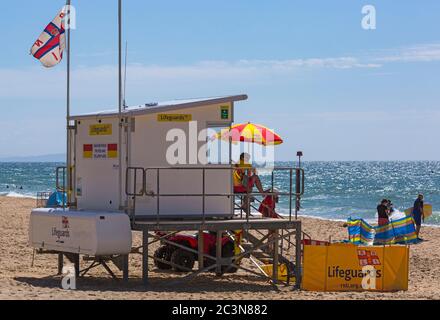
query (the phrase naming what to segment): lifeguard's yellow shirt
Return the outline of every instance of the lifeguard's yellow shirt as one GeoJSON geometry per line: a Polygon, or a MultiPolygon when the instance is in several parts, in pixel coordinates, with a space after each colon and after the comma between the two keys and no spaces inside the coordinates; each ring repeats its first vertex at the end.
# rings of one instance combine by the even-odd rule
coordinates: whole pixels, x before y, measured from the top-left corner
{"type": "Polygon", "coordinates": [[[241,162],[237,164],[234,166],[241,169],[234,170],[233,177],[234,187],[242,186],[243,185],[242,180],[243,182],[243,177],[245,173],[245,170],[242,169],[250,169],[252,168],[251,164],[243,163],[245,162],[239,161],[241,162]]]}

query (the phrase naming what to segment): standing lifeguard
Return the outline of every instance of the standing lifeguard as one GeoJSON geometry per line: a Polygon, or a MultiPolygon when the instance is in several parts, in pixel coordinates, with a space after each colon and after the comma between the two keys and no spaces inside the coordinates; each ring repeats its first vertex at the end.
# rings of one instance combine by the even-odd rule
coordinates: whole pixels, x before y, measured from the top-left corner
{"type": "Polygon", "coordinates": [[[422,220],[424,221],[424,196],[421,194],[419,194],[417,199],[415,200],[412,215],[416,225],[416,231],[418,240],[423,240],[418,236],[420,235],[422,220]]]}

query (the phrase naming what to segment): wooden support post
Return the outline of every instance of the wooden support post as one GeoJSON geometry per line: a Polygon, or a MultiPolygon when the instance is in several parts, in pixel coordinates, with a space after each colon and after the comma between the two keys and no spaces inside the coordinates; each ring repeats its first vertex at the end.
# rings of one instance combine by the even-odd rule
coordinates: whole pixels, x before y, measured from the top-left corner
{"type": "Polygon", "coordinates": [[[64,257],[62,253],[58,253],[58,275],[62,275],[63,274],[64,258],[64,257]]]}
{"type": "Polygon", "coordinates": [[[274,247],[273,256],[273,281],[276,285],[278,282],[278,277],[279,257],[279,230],[274,230],[274,242],[273,249],[274,247]]]}
{"type": "Polygon", "coordinates": [[[80,254],[75,254],[74,258],[74,262],[75,276],[77,278],[79,278],[80,274],[80,254]]]}
{"type": "Polygon", "coordinates": [[[125,255],[122,257],[123,261],[123,280],[124,282],[128,282],[129,280],[129,255],[125,255]]]}
{"type": "Polygon", "coordinates": [[[203,231],[204,230],[200,229],[198,235],[198,267],[199,271],[204,269],[204,255],[203,257],[204,250],[204,242],[203,231]]]}
{"type": "Polygon", "coordinates": [[[296,285],[296,289],[300,290],[301,288],[302,274],[302,263],[301,258],[302,260],[302,234],[301,223],[298,223],[296,227],[295,240],[295,246],[296,254],[295,252],[296,260],[296,264],[295,262],[296,270],[295,268],[296,285]]]}
{"type": "Polygon", "coordinates": [[[143,283],[146,287],[148,284],[148,239],[149,235],[147,230],[143,230],[143,239],[142,258],[142,277],[143,283]]]}
{"type": "Polygon", "coordinates": [[[216,274],[217,276],[221,276],[222,274],[222,265],[221,261],[222,257],[222,237],[223,231],[219,231],[221,230],[217,231],[216,240],[216,265],[217,263],[216,270],[216,274]]]}

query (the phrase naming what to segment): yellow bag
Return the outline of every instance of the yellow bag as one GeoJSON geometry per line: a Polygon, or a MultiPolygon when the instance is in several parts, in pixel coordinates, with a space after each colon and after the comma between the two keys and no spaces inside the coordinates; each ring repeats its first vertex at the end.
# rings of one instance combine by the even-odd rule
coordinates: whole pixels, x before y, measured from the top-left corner
{"type": "MultiPolygon", "coordinates": [[[[282,281],[287,282],[288,270],[286,264],[280,264],[278,267],[278,280],[282,281]]],[[[262,268],[265,273],[270,276],[272,276],[273,272],[273,265],[271,264],[267,264],[269,265],[263,265],[262,268]]],[[[294,282],[295,281],[295,277],[291,275],[290,282],[294,282]]]]}

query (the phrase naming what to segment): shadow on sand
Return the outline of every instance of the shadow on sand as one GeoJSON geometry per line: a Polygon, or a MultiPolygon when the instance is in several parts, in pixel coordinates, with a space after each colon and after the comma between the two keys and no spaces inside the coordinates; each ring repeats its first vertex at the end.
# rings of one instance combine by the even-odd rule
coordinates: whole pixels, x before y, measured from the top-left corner
{"type": "MultiPolygon", "coordinates": [[[[144,286],[140,278],[131,278],[127,284],[120,280],[116,280],[106,277],[88,277],[80,278],[76,281],[77,291],[99,291],[122,292],[164,292],[187,293],[200,293],[201,291],[218,292],[276,292],[280,289],[259,277],[250,275],[229,275],[223,278],[207,275],[202,275],[190,281],[181,279],[177,277],[169,278],[150,276],[148,285],[144,286]]],[[[25,277],[15,277],[13,280],[35,287],[50,289],[61,289],[61,277],[57,276],[43,277],[45,278],[25,277]]]]}

